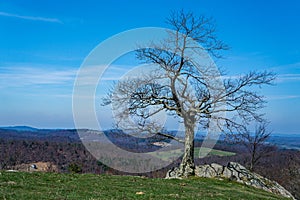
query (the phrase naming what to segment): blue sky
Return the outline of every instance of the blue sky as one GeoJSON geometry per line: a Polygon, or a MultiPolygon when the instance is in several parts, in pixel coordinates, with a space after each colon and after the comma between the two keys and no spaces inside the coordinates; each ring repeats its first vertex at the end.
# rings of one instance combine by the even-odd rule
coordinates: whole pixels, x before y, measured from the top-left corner
{"type": "Polygon", "coordinates": [[[166,27],[164,22],[170,11],[183,9],[195,13],[213,17],[216,22],[219,37],[230,45],[231,49],[225,53],[226,59],[216,61],[217,65],[227,70],[229,74],[239,74],[254,70],[271,70],[278,74],[275,86],[263,88],[262,93],[267,97],[268,103],[264,110],[268,119],[272,122],[271,127],[276,133],[293,133],[300,134],[300,36],[300,2],[296,0],[278,1],[241,1],[237,0],[219,1],[196,0],[182,1],[177,0],[167,1],[159,0],[149,1],[116,1],[55,1],[12,0],[12,1],[0,1],[0,126],[15,125],[28,125],[43,128],[74,128],[72,113],[72,90],[77,71],[85,58],[91,50],[104,40],[113,35],[126,30],[141,27],[166,27]]]}

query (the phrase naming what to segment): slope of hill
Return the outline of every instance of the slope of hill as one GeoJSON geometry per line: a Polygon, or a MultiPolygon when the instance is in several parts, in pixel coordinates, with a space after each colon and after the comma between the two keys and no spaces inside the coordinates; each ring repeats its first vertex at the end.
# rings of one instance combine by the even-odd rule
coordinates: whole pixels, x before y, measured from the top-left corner
{"type": "Polygon", "coordinates": [[[197,178],[182,180],[153,179],[131,176],[117,176],[103,175],[79,174],[35,173],[13,172],[8,172],[2,171],[0,174],[0,198],[5,199],[95,199],[182,199],[254,199],[285,199],[285,198],[260,190],[233,182],[229,181],[221,181],[213,179],[197,178]]]}

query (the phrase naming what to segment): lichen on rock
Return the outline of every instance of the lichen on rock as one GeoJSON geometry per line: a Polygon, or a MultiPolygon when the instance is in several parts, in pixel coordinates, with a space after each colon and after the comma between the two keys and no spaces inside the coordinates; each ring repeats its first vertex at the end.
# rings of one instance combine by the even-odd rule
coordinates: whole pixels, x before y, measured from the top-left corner
{"type": "MultiPolygon", "coordinates": [[[[198,166],[196,166],[195,171],[195,176],[199,177],[212,178],[223,179],[227,179],[231,180],[251,186],[276,194],[281,195],[285,197],[295,199],[292,194],[279,184],[276,182],[268,179],[256,173],[251,172],[243,166],[238,163],[234,162],[230,162],[225,166],[214,163],[198,166]]],[[[167,172],[166,178],[170,179],[173,178],[181,178],[178,168],[173,168],[167,172]]]]}

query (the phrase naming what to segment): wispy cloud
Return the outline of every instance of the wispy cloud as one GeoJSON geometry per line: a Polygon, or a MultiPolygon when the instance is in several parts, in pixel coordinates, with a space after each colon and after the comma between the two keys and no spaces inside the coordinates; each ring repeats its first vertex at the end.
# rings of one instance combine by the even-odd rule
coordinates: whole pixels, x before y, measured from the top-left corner
{"type": "Polygon", "coordinates": [[[94,84],[99,82],[97,81],[118,81],[122,76],[123,75],[127,73],[130,67],[128,66],[112,65],[108,66],[102,65],[93,65],[89,66],[86,66],[78,71],[77,81],[78,85],[83,86],[85,86],[96,85],[94,84]],[[105,72],[102,75],[101,72],[105,72]]]}
{"type": "Polygon", "coordinates": [[[300,95],[269,95],[271,96],[266,96],[266,99],[269,100],[282,100],[295,99],[300,98],[300,95]]]}
{"type": "Polygon", "coordinates": [[[19,87],[33,85],[55,85],[68,84],[72,84],[76,76],[77,70],[73,69],[60,69],[62,70],[56,69],[43,68],[27,67],[0,67],[0,88],[11,87],[19,87]]]}
{"type": "Polygon", "coordinates": [[[78,82],[80,86],[87,86],[94,85],[98,83],[98,81],[116,81],[120,79],[120,77],[128,71],[128,66],[120,66],[116,65],[108,66],[109,70],[106,70],[104,74],[101,75],[99,72],[103,71],[107,67],[102,65],[94,66],[90,66],[82,69],[78,68],[70,67],[57,66],[37,64],[23,63],[18,63],[14,64],[7,64],[4,66],[0,66],[0,88],[23,87],[37,85],[64,85],[73,86],[76,76],[78,82]]]}
{"type": "Polygon", "coordinates": [[[62,21],[56,18],[49,18],[45,17],[33,16],[21,15],[12,13],[2,12],[0,10],[0,16],[10,17],[15,18],[27,20],[36,21],[40,21],[54,23],[62,23],[62,21]]]}
{"type": "Polygon", "coordinates": [[[282,74],[278,75],[278,76],[276,80],[278,82],[293,81],[300,81],[300,74],[282,74]]]}
{"type": "Polygon", "coordinates": [[[298,69],[299,71],[300,67],[300,62],[296,62],[296,63],[289,64],[276,66],[272,67],[271,70],[278,71],[282,71],[291,70],[291,69],[293,70],[298,69]]]}
{"type": "Polygon", "coordinates": [[[300,80],[300,62],[290,64],[277,66],[270,68],[270,70],[274,71],[277,75],[276,81],[277,83],[288,82],[299,82],[300,80]]]}

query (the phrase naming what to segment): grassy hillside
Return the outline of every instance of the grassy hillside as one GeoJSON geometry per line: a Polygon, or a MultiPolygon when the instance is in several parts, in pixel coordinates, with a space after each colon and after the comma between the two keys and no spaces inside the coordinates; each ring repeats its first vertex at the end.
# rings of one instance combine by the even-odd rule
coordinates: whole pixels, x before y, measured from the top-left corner
{"type": "Polygon", "coordinates": [[[224,156],[232,156],[236,154],[237,153],[225,151],[219,150],[204,147],[198,148],[200,147],[196,147],[195,150],[195,157],[202,157],[207,155],[210,156],[208,155],[224,156]]]}
{"type": "MultiPolygon", "coordinates": [[[[195,158],[196,158],[213,155],[220,156],[232,156],[236,154],[237,153],[232,152],[217,150],[209,148],[203,147],[196,147],[194,151],[194,154],[195,158]]],[[[158,152],[150,152],[149,154],[156,157],[161,159],[165,161],[172,160],[173,157],[178,157],[182,155],[183,153],[183,149],[179,149],[175,150],[166,151],[158,152]]]]}
{"type": "Polygon", "coordinates": [[[176,180],[154,179],[145,178],[130,176],[114,176],[104,175],[82,174],[35,173],[15,172],[6,172],[2,171],[0,175],[0,199],[84,199],[88,200],[101,199],[186,199],[258,199],[285,199],[272,194],[236,183],[228,181],[222,181],[210,179],[196,178],[185,180],[176,180]]]}

